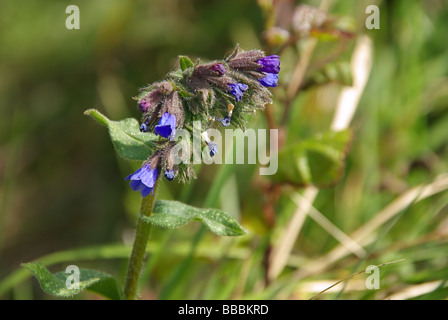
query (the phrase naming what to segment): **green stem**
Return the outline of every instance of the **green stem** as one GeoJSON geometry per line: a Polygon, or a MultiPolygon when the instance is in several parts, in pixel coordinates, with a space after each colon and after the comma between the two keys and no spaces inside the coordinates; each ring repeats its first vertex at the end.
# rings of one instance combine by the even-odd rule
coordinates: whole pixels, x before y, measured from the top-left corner
{"type": "Polygon", "coordinates": [[[128,266],[125,287],[125,297],[129,300],[136,300],[138,297],[138,286],[142,268],[143,266],[146,249],[151,229],[151,224],[144,222],[141,218],[143,215],[148,217],[152,215],[156,194],[158,184],[158,180],[154,187],[153,194],[142,198],[140,212],[137,226],[135,239],[133,247],[128,266]]]}

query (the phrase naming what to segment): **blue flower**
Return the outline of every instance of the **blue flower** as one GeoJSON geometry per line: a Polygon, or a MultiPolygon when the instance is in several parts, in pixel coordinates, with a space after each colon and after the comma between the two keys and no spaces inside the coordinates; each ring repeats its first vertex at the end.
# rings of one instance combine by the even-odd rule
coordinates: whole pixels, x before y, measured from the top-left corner
{"type": "Polygon", "coordinates": [[[175,174],[174,170],[166,170],[164,174],[165,178],[170,181],[174,180],[175,176],[175,174]]]}
{"type": "Polygon", "coordinates": [[[270,55],[272,56],[267,56],[261,59],[257,60],[257,63],[261,65],[258,71],[275,74],[278,74],[280,71],[280,63],[279,56],[277,55],[270,55]]]}
{"type": "Polygon", "coordinates": [[[235,96],[236,101],[241,101],[241,100],[243,96],[243,92],[245,92],[248,88],[249,87],[245,84],[238,83],[234,84],[228,84],[229,88],[230,87],[229,93],[235,96]]]}
{"type": "Polygon", "coordinates": [[[221,122],[224,127],[228,127],[230,125],[231,117],[228,113],[224,118],[217,117],[216,120],[221,122]]]}
{"type": "Polygon", "coordinates": [[[278,83],[278,75],[276,74],[271,73],[267,73],[265,77],[259,80],[259,81],[263,86],[268,87],[276,87],[278,83]]]}
{"type": "Polygon", "coordinates": [[[207,145],[209,149],[210,153],[210,156],[213,157],[214,157],[214,155],[218,153],[218,148],[217,144],[216,144],[212,142],[208,142],[207,145]]]}
{"type": "Polygon", "coordinates": [[[140,131],[143,132],[147,132],[149,131],[149,127],[147,122],[145,122],[141,124],[140,127],[140,131]]]}
{"type": "Polygon", "coordinates": [[[154,133],[161,136],[165,138],[174,138],[176,125],[176,116],[172,114],[168,113],[164,113],[161,118],[159,122],[155,127],[154,133]]]}
{"type": "Polygon", "coordinates": [[[151,169],[149,164],[145,164],[139,169],[134,173],[128,176],[125,180],[131,180],[129,184],[133,191],[141,191],[141,194],[144,198],[150,194],[152,195],[159,174],[157,168],[151,169]]]}

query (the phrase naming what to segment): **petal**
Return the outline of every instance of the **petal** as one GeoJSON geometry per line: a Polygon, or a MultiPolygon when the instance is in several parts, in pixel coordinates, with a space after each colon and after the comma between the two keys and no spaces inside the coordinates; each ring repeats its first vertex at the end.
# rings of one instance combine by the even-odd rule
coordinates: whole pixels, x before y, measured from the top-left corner
{"type": "Polygon", "coordinates": [[[258,70],[262,72],[272,73],[276,74],[280,72],[280,63],[279,56],[277,55],[272,55],[263,58],[257,61],[261,66],[258,70]]]}
{"type": "Polygon", "coordinates": [[[149,195],[150,193],[153,194],[153,187],[145,187],[141,189],[141,193],[142,197],[145,197],[149,195]]]}
{"type": "Polygon", "coordinates": [[[247,90],[248,89],[248,85],[239,83],[237,84],[239,89],[243,92],[247,90]]]}
{"type": "Polygon", "coordinates": [[[146,173],[142,176],[141,180],[144,185],[148,187],[153,188],[157,180],[158,176],[158,172],[157,168],[154,168],[154,169],[144,172],[146,173]]]}
{"type": "Polygon", "coordinates": [[[229,93],[235,96],[236,101],[241,101],[241,100],[243,96],[243,91],[246,91],[248,88],[248,86],[244,84],[236,83],[238,84],[228,84],[228,85],[230,88],[229,93]]]}
{"type": "Polygon", "coordinates": [[[158,135],[163,136],[161,137],[167,138],[171,135],[172,131],[172,126],[168,124],[164,125],[156,125],[154,131],[155,134],[158,135]]]}
{"type": "Polygon", "coordinates": [[[174,137],[176,125],[176,116],[172,114],[168,113],[164,113],[161,118],[159,122],[155,127],[154,133],[161,136],[165,138],[172,137],[174,137]]]}
{"type": "Polygon", "coordinates": [[[137,171],[132,174],[128,175],[125,179],[126,180],[139,180],[139,178],[138,178],[142,170],[142,168],[139,168],[137,171]]]}
{"type": "Polygon", "coordinates": [[[164,125],[168,124],[168,120],[170,119],[170,114],[168,113],[164,113],[159,121],[158,125],[164,125]]]}
{"type": "Polygon", "coordinates": [[[259,81],[263,86],[268,87],[276,87],[278,83],[278,76],[277,74],[267,73],[265,78],[260,79],[259,81]]]}
{"type": "Polygon", "coordinates": [[[138,191],[144,188],[145,187],[143,183],[139,180],[132,180],[129,184],[132,190],[134,191],[138,191]]]}

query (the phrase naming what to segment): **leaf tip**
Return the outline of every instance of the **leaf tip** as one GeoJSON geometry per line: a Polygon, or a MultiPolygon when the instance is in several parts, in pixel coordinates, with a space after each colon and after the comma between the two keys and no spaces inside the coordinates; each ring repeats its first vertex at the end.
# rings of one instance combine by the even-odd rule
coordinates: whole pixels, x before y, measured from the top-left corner
{"type": "Polygon", "coordinates": [[[97,110],[93,108],[91,108],[84,111],[84,115],[89,116],[96,120],[99,123],[105,126],[107,126],[109,121],[109,119],[97,110]]]}

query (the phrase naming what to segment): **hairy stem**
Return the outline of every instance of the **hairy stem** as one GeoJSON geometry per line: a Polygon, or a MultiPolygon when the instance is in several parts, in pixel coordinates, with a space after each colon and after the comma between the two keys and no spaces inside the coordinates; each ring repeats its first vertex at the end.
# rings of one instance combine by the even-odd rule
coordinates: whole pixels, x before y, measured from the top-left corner
{"type": "Polygon", "coordinates": [[[127,300],[136,300],[138,297],[138,286],[142,268],[143,266],[146,249],[151,229],[151,225],[143,221],[140,217],[146,216],[148,217],[152,215],[156,194],[158,184],[158,180],[154,187],[153,194],[142,198],[140,212],[136,232],[136,234],[133,247],[128,266],[125,285],[125,296],[127,300]]]}

